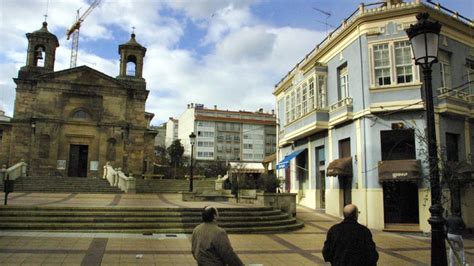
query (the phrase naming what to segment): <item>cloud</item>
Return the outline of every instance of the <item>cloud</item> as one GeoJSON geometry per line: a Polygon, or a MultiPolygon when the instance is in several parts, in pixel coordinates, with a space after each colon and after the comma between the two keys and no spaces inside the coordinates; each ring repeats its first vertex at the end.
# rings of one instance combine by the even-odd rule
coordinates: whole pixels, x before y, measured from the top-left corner
{"type": "MultiPolygon", "coordinates": [[[[146,111],[155,113],[154,124],[166,121],[170,117],[178,117],[185,110],[187,103],[202,103],[209,107],[216,105],[221,109],[254,111],[262,107],[267,111],[274,109],[274,98],[271,94],[275,84],[314,47],[325,33],[298,28],[272,26],[269,22],[263,23],[251,12],[255,1],[144,1],[113,0],[115,1],[103,1],[89,16],[81,28],[81,38],[79,43],[78,66],[85,64],[115,78],[119,72],[119,58],[117,54],[118,45],[127,41],[132,26],[136,26],[137,40],[147,48],[144,65],[144,74],[150,94],[146,104],[146,111]],[[203,30],[197,38],[188,38],[185,34],[190,23],[203,30]],[[206,45],[205,53],[193,47],[206,45]],[[192,47],[188,50],[181,47],[192,47]]],[[[4,108],[7,114],[12,114],[15,91],[15,85],[11,79],[17,75],[18,69],[26,63],[27,40],[24,34],[41,28],[43,3],[39,1],[23,1],[2,1],[0,29],[6,38],[0,44],[0,58],[5,59],[1,65],[0,82],[1,97],[0,108],[4,108]]],[[[84,10],[89,4],[85,1],[64,1],[50,2],[48,22],[50,31],[57,35],[60,45],[56,53],[55,71],[69,68],[70,52],[70,41],[66,41],[65,32],[75,18],[75,10],[80,7],[84,10]]]]}
{"type": "Polygon", "coordinates": [[[222,58],[226,58],[232,62],[238,62],[252,60],[258,61],[265,60],[273,51],[273,46],[277,36],[273,33],[268,32],[262,27],[258,27],[256,28],[245,28],[231,34],[221,42],[217,44],[217,55],[222,58]]]}
{"type": "Polygon", "coordinates": [[[170,117],[178,117],[185,109],[188,102],[201,103],[208,107],[215,105],[222,109],[255,111],[262,106],[268,113],[275,105],[272,90],[277,82],[312,49],[323,33],[300,29],[288,28],[274,28],[262,26],[241,28],[221,40],[213,52],[198,60],[193,53],[183,50],[172,50],[162,47],[149,47],[148,60],[145,65],[145,75],[151,92],[147,104],[149,111],[156,113],[154,123],[165,121],[170,117]],[[294,42],[295,38],[302,42],[294,42]],[[158,60],[149,60],[154,57],[158,60]]]}
{"type": "Polygon", "coordinates": [[[259,2],[254,0],[202,0],[198,1],[186,0],[181,1],[169,0],[166,4],[173,9],[183,11],[187,17],[193,20],[208,19],[212,18],[223,9],[227,7],[232,6],[237,9],[246,8],[250,6],[259,2]]]}

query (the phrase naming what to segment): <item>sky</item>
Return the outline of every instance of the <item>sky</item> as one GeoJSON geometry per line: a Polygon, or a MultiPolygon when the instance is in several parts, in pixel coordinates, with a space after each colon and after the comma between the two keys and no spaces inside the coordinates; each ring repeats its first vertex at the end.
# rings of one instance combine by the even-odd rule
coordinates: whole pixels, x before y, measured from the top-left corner
{"type": "MultiPolygon", "coordinates": [[[[150,92],[146,104],[146,111],[156,114],[151,124],[156,125],[167,121],[169,117],[179,118],[189,103],[200,103],[212,109],[216,104],[218,109],[255,111],[262,107],[266,113],[275,108],[275,99],[272,93],[275,85],[309,52],[323,39],[333,26],[337,26],[356,9],[362,0],[102,0],[99,6],[92,11],[81,25],[77,66],[86,65],[113,77],[119,74],[118,45],[127,42],[134,26],[137,41],[147,48],[143,74],[150,92]]],[[[66,31],[76,19],[76,9],[85,12],[93,0],[0,0],[0,58],[0,107],[9,117],[13,116],[15,93],[15,84],[12,79],[17,76],[19,68],[26,64],[27,40],[25,34],[40,29],[47,13],[48,30],[58,37],[60,45],[56,51],[55,71],[70,68],[71,41],[66,39],[66,31]]],[[[474,18],[474,0],[443,0],[441,4],[469,18],[474,18]]]]}

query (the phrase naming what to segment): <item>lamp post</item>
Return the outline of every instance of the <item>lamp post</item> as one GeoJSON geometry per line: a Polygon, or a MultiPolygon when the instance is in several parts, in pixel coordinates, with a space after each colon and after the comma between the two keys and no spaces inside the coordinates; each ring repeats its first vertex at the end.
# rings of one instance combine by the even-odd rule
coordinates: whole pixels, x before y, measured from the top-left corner
{"type": "Polygon", "coordinates": [[[189,136],[191,147],[190,165],[190,177],[189,188],[189,192],[193,192],[193,150],[196,138],[196,136],[193,131],[189,136]]]}
{"type": "Polygon", "coordinates": [[[418,22],[414,25],[410,25],[406,32],[410,40],[416,65],[420,65],[423,71],[424,81],[426,111],[429,165],[430,172],[431,202],[431,206],[429,209],[431,216],[428,220],[431,226],[432,237],[431,244],[431,265],[447,265],[447,261],[445,241],[443,210],[441,203],[441,192],[439,176],[437,148],[435,129],[432,84],[432,65],[437,62],[438,43],[441,26],[438,22],[432,22],[428,21],[429,13],[421,13],[416,16],[418,22]]]}

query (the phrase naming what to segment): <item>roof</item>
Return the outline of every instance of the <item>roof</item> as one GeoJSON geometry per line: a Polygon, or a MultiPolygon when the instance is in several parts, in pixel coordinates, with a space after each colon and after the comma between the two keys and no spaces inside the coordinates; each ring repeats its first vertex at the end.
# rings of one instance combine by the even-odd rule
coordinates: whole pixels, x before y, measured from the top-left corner
{"type": "MultiPolygon", "coordinates": [[[[93,75],[95,75],[99,78],[106,80],[116,85],[127,88],[129,87],[129,85],[116,79],[116,78],[110,76],[95,69],[91,68],[88,66],[83,65],[83,66],[76,67],[62,70],[53,72],[46,73],[36,76],[40,80],[45,80],[54,79],[60,77],[65,77],[70,74],[78,72],[89,72],[93,75]]],[[[77,81],[84,82],[84,84],[86,84],[90,83],[89,80],[79,78],[75,80],[77,81]]]]}
{"type": "Polygon", "coordinates": [[[147,49],[137,42],[135,38],[136,35],[133,33],[132,32],[130,40],[124,44],[119,45],[119,52],[120,54],[120,50],[124,48],[129,48],[141,50],[143,53],[146,52],[147,49]]]}
{"type": "Polygon", "coordinates": [[[459,22],[458,26],[462,27],[462,24],[472,29],[473,21],[461,15],[457,12],[452,11],[438,4],[433,3],[429,1],[425,2],[418,0],[403,2],[394,1],[393,3],[381,2],[361,4],[356,8],[354,12],[347,17],[338,27],[328,34],[328,36],[319,43],[300,61],[276,84],[273,93],[276,96],[280,91],[284,89],[289,82],[300,70],[304,66],[313,66],[319,59],[323,55],[333,48],[333,44],[337,44],[341,39],[354,30],[356,26],[368,20],[384,18],[385,19],[399,15],[403,12],[415,14],[421,12],[427,12],[434,13],[440,17],[444,16],[450,20],[459,22]]]}
{"type": "Polygon", "coordinates": [[[57,38],[55,35],[48,31],[47,26],[48,25],[46,21],[45,20],[42,24],[42,27],[38,30],[31,33],[27,33],[26,35],[27,37],[34,36],[39,36],[45,38],[49,38],[54,40],[57,48],[59,45],[59,43],[57,38]]]}

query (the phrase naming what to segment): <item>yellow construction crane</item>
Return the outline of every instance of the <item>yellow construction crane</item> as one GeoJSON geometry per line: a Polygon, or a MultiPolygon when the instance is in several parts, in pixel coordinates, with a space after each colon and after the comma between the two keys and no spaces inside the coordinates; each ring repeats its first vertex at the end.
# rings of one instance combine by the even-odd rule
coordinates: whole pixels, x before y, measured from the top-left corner
{"type": "Polygon", "coordinates": [[[76,20],[67,32],[67,40],[69,40],[72,34],[71,58],[70,59],[70,68],[76,67],[78,50],[79,38],[79,32],[81,24],[85,19],[93,10],[94,8],[98,6],[101,1],[102,0],[95,0],[84,13],[80,16],[79,15],[79,10],[78,8],[77,13],[76,20]]]}

